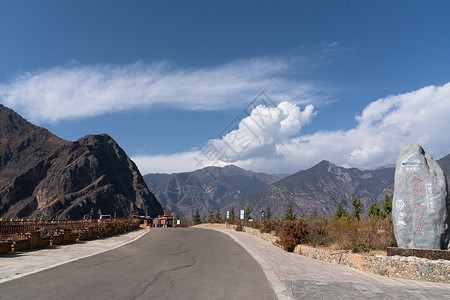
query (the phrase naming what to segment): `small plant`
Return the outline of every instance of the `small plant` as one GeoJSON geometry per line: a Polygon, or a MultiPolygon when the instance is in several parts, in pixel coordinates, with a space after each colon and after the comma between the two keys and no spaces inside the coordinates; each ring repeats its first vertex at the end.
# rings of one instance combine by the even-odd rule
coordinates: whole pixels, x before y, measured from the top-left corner
{"type": "Polygon", "coordinates": [[[329,238],[327,230],[327,220],[325,219],[326,220],[321,220],[309,221],[308,224],[308,234],[307,238],[309,243],[314,247],[322,245],[327,245],[329,242],[329,238]]]}
{"type": "Polygon", "coordinates": [[[263,220],[261,226],[261,232],[264,233],[271,233],[269,232],[275,231],[277,235],[278,234],[281,233],[283,225],[283,221],[282,221],[278,219],[265,219],[267,220],[263,220]]]}
{"type": "Polygon", "coordinates": [[[291,200],[287,205],[285,209],[285,211],[283,216],[283,220],[288,221],[294,221],[296,218],[296,216],[294,212],[293,211],[293,204],[291,200]]]}
{"type": "Polygon", "coordinates": [[[201,217],[198,209],[196,209],[193,220],[194,222],[194,224],[200,224],[201,222],[201,217]]]}
{"type": "Polygon", "coordinates": [[[240,224],[236,224],[238,225],[235,225],[235,230],[238,231],[242,231],[242,226],[240,224]]]}
{"type": "Polygon", "coordinates": [[[279,244],[287,251],[292,252],[298,244],[307,242],[307,234],[308,236],[307,226],[306,222],[300,220],[294,221],[285,221],[283,225],[283,231],[281,232],[279,244]]]}

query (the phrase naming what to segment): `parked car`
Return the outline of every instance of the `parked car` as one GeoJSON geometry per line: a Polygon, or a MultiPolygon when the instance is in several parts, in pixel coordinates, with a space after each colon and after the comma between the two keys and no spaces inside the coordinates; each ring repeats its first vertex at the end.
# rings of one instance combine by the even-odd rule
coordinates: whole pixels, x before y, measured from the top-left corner
{"type": "Polygon", "coordinates": [[[109,223],[111,220],[111,215],[101,215],[98,221],[100,223],[109,223]]]}

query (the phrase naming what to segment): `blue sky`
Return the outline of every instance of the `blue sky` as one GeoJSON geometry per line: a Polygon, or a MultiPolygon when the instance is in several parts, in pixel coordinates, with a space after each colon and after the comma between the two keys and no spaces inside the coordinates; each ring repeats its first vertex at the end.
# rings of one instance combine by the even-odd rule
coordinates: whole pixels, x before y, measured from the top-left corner
{"type": "Polygon", "coordinates": [[[402,146],[408,143],[419,143],[437,159],[450,152],[450,140],[442,136],[450,129],[446,114],[450,109],[450,1],[403,1],[78,1],[0,1],[0,103],[12,108],[30,121],[68,140],[75,140],[87,134],[109,133],[137,163],[142,173],[188,171],[208,165],[236,164],[247,169],[277,173],[289,173],[310,167],[323,159],[345,166],[367,168],[393,163],[402,146]],[[255,121],[260,114],[270,116],[262,126],[255,121]],[[229,144],[239,140],[233,137],[242,137],[239,152],[229,144]],[[256,99],[253,111],[244,109],[256,99]]]}

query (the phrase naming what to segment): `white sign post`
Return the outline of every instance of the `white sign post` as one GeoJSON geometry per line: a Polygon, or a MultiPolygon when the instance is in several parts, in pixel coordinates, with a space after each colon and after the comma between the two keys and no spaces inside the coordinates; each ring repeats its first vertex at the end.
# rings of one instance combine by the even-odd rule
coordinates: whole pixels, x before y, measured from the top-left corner
{"type": "Polygon", "coordinates": [[[226,218],[229,219],[230,217],[230,213],[228,209],[227,211],[226,218]]]}
{"type": "Polygon", "coordinates": [[[244,220],[245,216],[245,214],[244,210],[240,210],[240,219],[243,220],[244,220]]]}

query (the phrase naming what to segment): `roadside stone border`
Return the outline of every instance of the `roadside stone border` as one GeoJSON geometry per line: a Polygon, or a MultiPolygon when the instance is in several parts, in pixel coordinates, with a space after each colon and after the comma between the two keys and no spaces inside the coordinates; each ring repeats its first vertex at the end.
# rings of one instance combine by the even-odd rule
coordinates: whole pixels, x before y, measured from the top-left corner
{"type": "MultiPolygon", "coordinates": [[[[379,255],[373,256],[354,253],[347,251],[336,251],[316,248],[305,245],[297,245],[293,252],[308,257],[346,266],[360,270],[384,276],[424,281],[442,283],[450,283],[450,260],[432,260],[411,256],[407,257],[401,256],[389,256],[379,255]]],[[[279,247],[281,247],[276,242],[279,238],[269,233],[261,233],[260,230],[249,227],[243,226],[242,231],[259,237],[279,247]]],[[[235,225],[223,224],[210,224],[214,226],[205,226],[206,224],[200,227],[216,227],[221,228],[234,229],[235,225]]]]}

